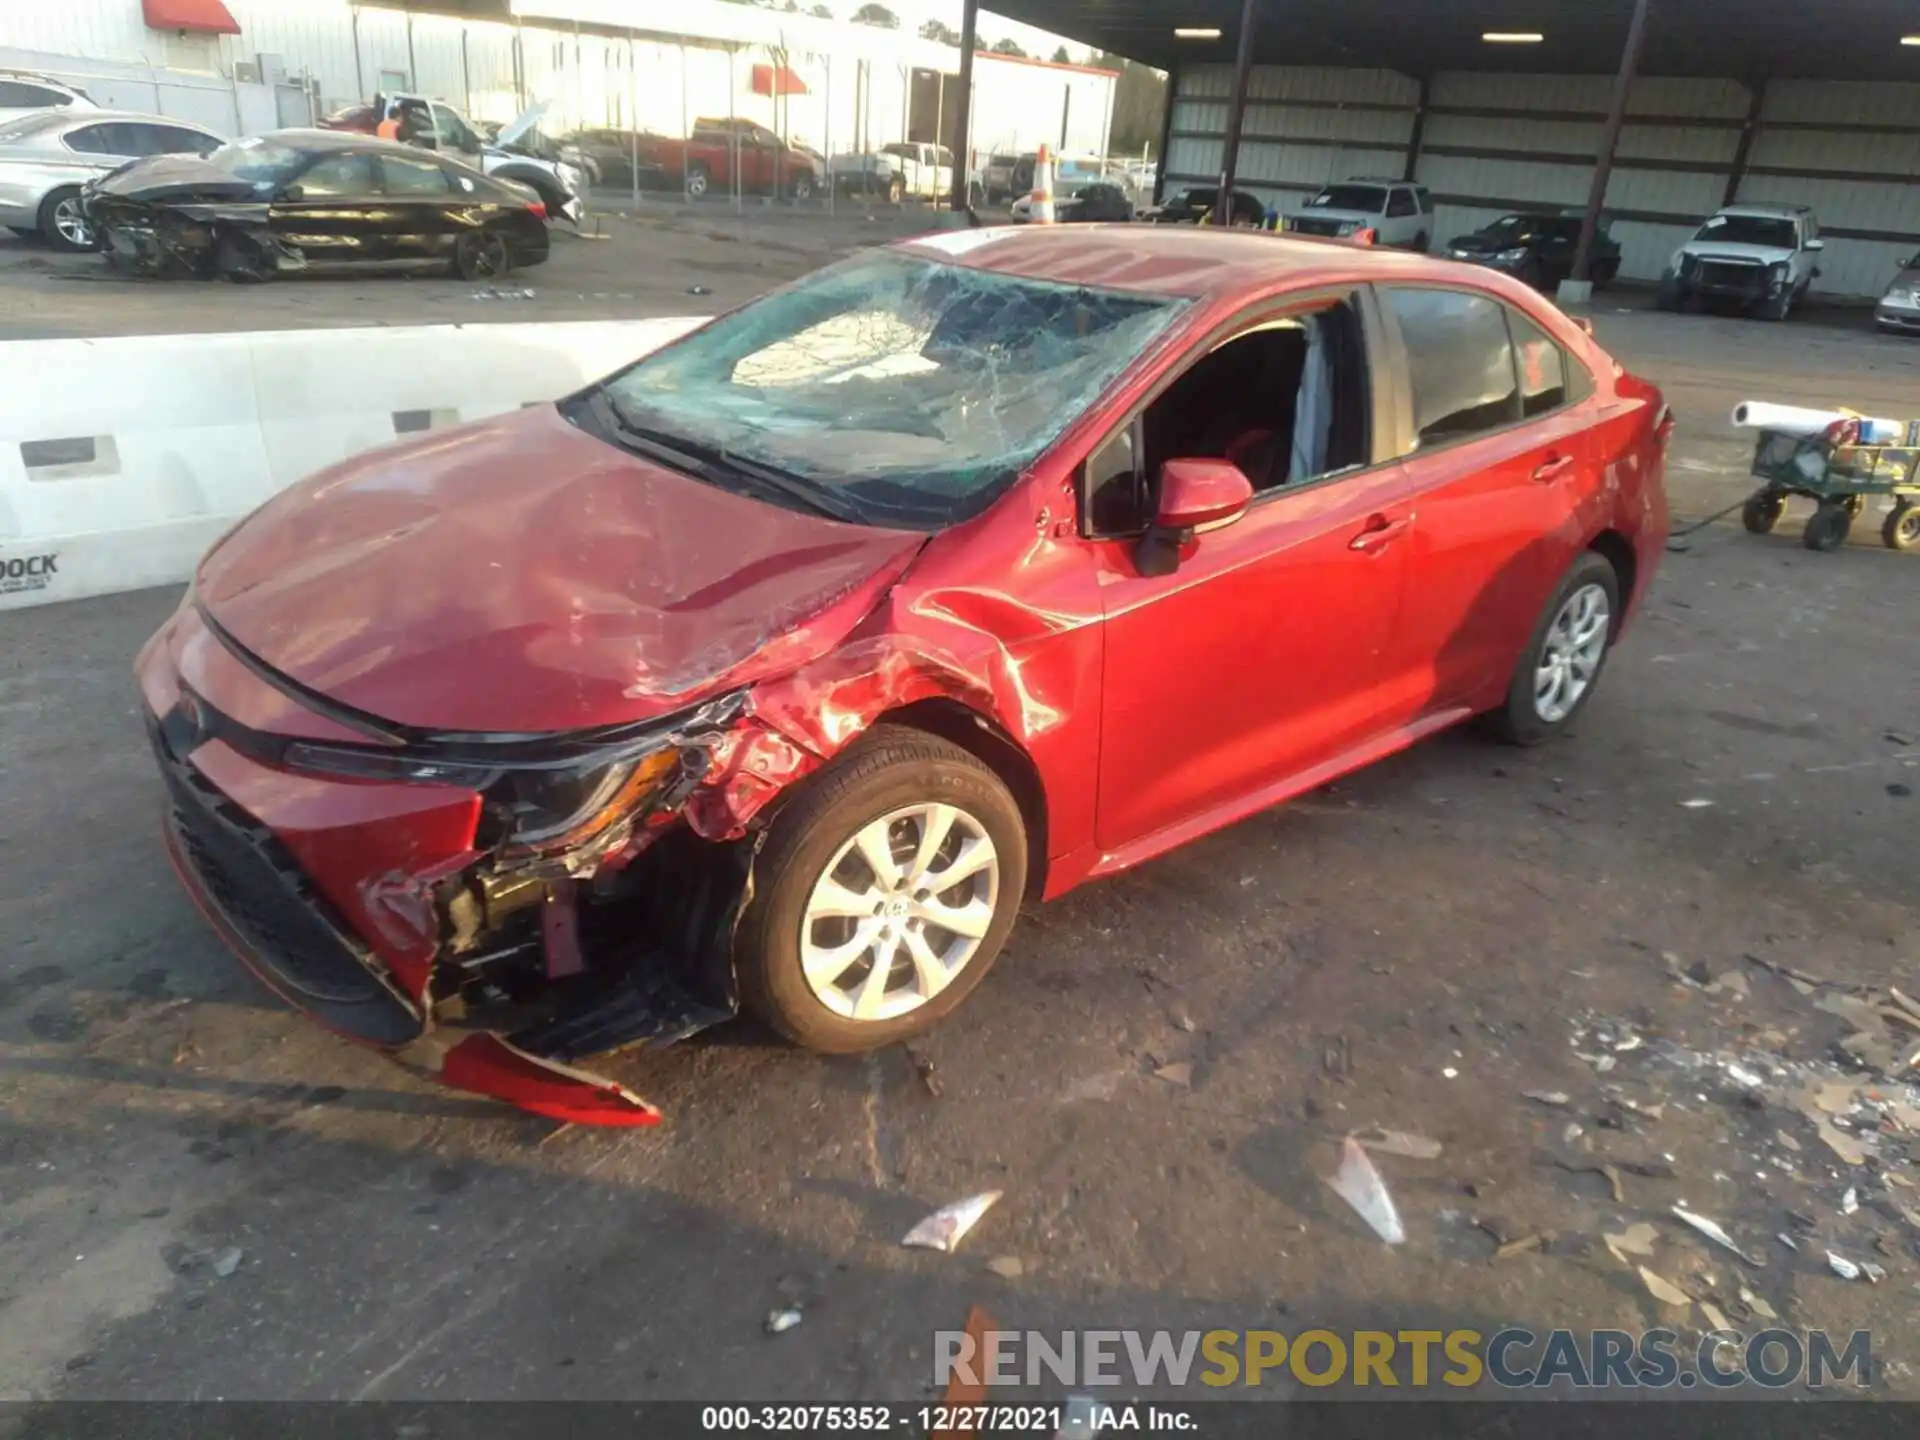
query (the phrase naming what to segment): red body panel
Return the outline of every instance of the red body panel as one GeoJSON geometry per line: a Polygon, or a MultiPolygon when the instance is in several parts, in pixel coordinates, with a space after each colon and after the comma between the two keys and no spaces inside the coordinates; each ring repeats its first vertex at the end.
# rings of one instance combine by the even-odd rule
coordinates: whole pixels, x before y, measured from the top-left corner
{"type": "MultiPolygon", "coordinates": [[[[348,707],[422,730],[529,734],[652,719],[739,688],[748,703],[684,807],[689,826],[709,840],[740,836],[766,804],[890,713],[924,700],[956,702],[1027,757],[1039,782],[1047,896],[1132,864],[1498,703],[1545,599],[1579,553],[1599,543],[1634,556],[1629,613],[1651,581],[1666,536],[1663,403],[1534,292],[1494,274],[1386,252],[1160,227],[1067,227],[924,243],[958,262],[1072,282],[1193,295],[1191,313],[984,514],[933,536],[838,523],[740,497],[630,457],[538,407],[357,457],[285,492],[217,546],[201,567],[194,598],[253,659],[243,662],[186,606],[141,653],[138,676],[149,708],[164,715],[187,687],[223,715],[267,734],[339,741],[361,738],[312,713],[252,667],[262,666],[348,707]],[[1075,479],[1085,458],[1204,334],[1273,295],[1404,278],[1479,290],[1525,312],[1595,372],[1593,396],[1538,420],[1295,491],[1260,496],[1243,516],[1187,540],[1173,574],[1141,574],[1131,542],[1081,538],[1075,479]]],[[[273,834],[413,998],[424,996],[436,942],[433,887],[473,860],[480,795],[450,786],[367,782],[287,771],[211,739],[191,755],[196,770],[273,834]]],[[[449,1052],[444,1078],[569,1120],[646,1113],[633,1098],[506,1048],[469,1042],[449,1052]]]]}

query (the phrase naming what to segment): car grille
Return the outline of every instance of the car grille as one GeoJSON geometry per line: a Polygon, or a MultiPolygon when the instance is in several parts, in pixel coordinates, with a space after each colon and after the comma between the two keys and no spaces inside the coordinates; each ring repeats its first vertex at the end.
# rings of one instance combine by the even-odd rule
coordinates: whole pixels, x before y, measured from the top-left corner
{"type": "Polygon", "coordinates": [[[1288,223],[1288,229],[1297,233],[1318,236],[1339,237],[1344,221],[1304,217],[1292,217],[1288,223]]]}
{"type": "Polygon", "coordinates": [[[1758,291],[1764,288],[1765,269],[1759,265],[1721,261],[1702,261],[1697,269],[1697,283],[1703,287],[1735,291],[1758,291]]]}
{"type": "Polygon", "coordinates": [[[181,864],[189,870],[207,902],[236,934],[284,998],[326,1024],[376,1044],[396,1046],[419,1035],[422,1024],[370,968],[367,961],[271,833],[231,803],[171,753],[163,727],[155,725],[151,734],[171,800],[168,824],[181,864]]]}

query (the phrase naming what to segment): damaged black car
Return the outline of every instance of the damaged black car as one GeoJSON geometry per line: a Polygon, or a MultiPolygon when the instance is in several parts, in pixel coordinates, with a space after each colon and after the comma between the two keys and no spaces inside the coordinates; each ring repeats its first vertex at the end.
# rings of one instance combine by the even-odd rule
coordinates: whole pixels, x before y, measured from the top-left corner
{"type": "Polygon", "coordinates": [[[334,268],[451,272],[469,280],[489,280],[548,258],[547,207],[529,190],[420,149],[356,134],[293,129],[232,142],[204,157],[164,154],[137,161],[88,184],[81,197],[86,216],[108,260],[148,274],[251,281],[334,268]]]}

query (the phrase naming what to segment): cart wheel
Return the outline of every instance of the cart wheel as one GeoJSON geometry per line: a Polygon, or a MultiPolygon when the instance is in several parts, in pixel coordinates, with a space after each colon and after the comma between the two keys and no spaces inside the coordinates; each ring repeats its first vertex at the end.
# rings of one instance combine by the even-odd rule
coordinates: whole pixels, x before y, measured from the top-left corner
{"type": "Polygon", "coordinates": [[[1742,522],[1747,531],[1756,535],[1764,535],[1772,532],[1784,512],[1786,499],[1777,492],[1768,490],[1756,493],[1748,499],[1742,509],[1742,522]]]}
{"type": "Polygon", "coordinates": [[[1898,551],[1910,550],[1920,545],[1920,504],[1902,502],[1887,516],[1882,529],[1882,539],[1886,547],[1898,551]]]}
{"type": "Polygon", "coordinates": [[[1853,517],[1846,505],[1832,502],[1822,502],[1807,523],[1803,535],[1803,544],[1807,549],[1818,552],[1829,552],[1845,544],[1850,531],[1853,517]]]}
{"type": "Polygon", "coordinates": [[[1864,495],[1854,494],[1846,496],[1842,502],[1847,510],[1850,517],[1856,519],[1862,514],[1865,508],[1866,500],[1864,495]]]}

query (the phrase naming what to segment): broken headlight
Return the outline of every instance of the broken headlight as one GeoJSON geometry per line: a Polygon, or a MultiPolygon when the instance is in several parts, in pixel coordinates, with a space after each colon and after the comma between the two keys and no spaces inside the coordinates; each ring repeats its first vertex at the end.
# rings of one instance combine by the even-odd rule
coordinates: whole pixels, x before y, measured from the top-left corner
{"type": "Polygon", "coordinates": [[[435,757],[302,742],[288,745],[282,758],[289,766],[359,779],[456,786],[481,792],[486,812],[507,846],[532,850],[568,849],[586,844],[669,789],[675,779],[704,764],[705,750],[655,742],[650,748],[605,751],[555,760],[493,764],[481,759],[435,757]]]}

